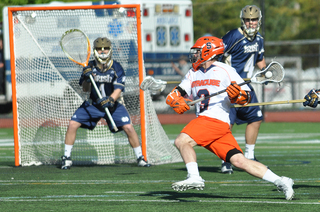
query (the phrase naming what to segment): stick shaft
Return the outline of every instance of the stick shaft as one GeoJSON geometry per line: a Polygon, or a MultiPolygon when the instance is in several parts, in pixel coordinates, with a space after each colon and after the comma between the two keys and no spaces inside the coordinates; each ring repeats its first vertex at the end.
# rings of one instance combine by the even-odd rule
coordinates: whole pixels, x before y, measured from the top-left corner
{"type": "MultiPolygon", "coordinates": [[[[118,131],[118,129],[111,115],[109,110],[107,109],[109,108],[105,108],[105,111],[115,131],[118,131]]],[[[100,99],[102,98],[102,96],[92,76],[93,75],[90,75],[90,79],[92,84],[93,85],[95,90],[97,94],[100,99]]]]}
{"type": "MultiPolygon", "coordinates": [[[[191,105],[193,105],[204,100],[208,99],[212,97],[220,94],[226,92],[226,89],[219,91],[210,95],[202,97],[194,101],[188,103],[189,107],[191,105]]],[[[247,84],[251,82],[251,80],[250,80],[243,82],[237,85],[241,86],[247,84]]]]}
{"type": "Polygon", "coordinates": [[[246,105],[232,105],[231,108],[247,107],[254,106],[272,105],[281,104],[286,104],[297,103],[301,103],[307,100],[303,99],[299,99],[297,100],[292,100],[278,101],[268,102],[254,103],[250,103],[246,105]]]}

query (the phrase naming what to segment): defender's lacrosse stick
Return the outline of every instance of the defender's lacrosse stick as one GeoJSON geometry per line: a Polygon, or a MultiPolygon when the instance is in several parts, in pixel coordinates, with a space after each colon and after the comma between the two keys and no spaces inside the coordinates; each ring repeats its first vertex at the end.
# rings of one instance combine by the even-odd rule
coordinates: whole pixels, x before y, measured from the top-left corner
{"type": "MultiPolygon", "coordinates": [[[[243,82],[238,85],[241,86],[250,83],[265,84],[263,83],[273,82],[280,83],[283,79],[285,74],[284,69],[281,64],[275,61],[273,61],[263,70],[256,73],[255,73],[253,77],[247,81],[243,82]]],[[[208,99],[212,97],[220,94],[226,92],[226,89],[219,91],[210,95],[202,97],[194,101],[188,103],[188,105],[193,105],[204,100],[208,99]]]]}
{"type": "Polygon", "coordinates": [[[160,79],[155,79],[151,76],[147,76],[143,81],[140,86],[140,89],[145,90],[143,91],[149,90],[155,92],[156,92],[160,91],[161,92],[165,89],[167,84],[178,84],[181,82],[179,81],[164,81],[160,79]]]}
{"type": "MultiPolygon", "coordinates": [[[[84,67],[86,67],[88,64],[91,52],[90,42],[88,37],[87,37],[85,33],[78,29],[73,29],[66,31],[62,36],[60,40],[60,45],[63,51],[70,60],[84,67]]],[[[108,109],[109,108],[105,108],[105,111],[115,131],[118,131],[118,128],[117,128],[113,119],[108,109]]],[[[97,94],[101,100],[102,96],[94,80],[92,75],[90,75],[90,80],[97,94]]]]}
{"type": "MultiPolygon", "coordinates": [[[[297,100],[292,100],[278,101],[268,102],[254,103],[250,103],[246,105],[233,105],[230,107],[239,108],[237,107],[242,107],[259,106],[268,105],[283,104],[298,103],[302,103],[306,101],[306,99],[299,99],[297,100]]],[[[312,90],[315,95],[317,95],[318,98],[320,98],[320,96],[314,89],[312,90]]]]}
{"type": "Polygon", "coordinates": [[[306,101],[306,99],[299,99],[297,100],[292,100],[278,101],[268,102],[254,103],[250,103],[246,105],[242,105],[234,104],[236,105],[231,105],[231,108],[247,107],[254,106],[272,105],[281,104],[285,104],[298,103],[302,103],[306,101]]]}

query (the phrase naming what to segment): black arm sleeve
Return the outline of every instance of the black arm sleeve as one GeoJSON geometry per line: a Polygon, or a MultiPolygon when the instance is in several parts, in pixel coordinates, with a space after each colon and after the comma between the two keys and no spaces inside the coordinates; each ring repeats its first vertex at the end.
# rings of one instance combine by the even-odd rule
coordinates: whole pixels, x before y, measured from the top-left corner
{"type": "Polygon", "coordinates": [[[186,95],[187,94],[186,91],[179,86],[178,85],[176,89],[180,92],[182,97],[186,95]]]}

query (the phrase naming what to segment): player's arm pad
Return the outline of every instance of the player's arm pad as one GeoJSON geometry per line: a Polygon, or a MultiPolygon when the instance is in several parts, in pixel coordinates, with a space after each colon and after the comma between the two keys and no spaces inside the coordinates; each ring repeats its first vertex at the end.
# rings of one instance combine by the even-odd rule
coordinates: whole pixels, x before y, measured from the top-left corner
{"type": "Polygon", "coordinates": [[[186,93],[186,92],[178,86],[179,87],[176,87],[167,95],[166,100],[166,104],[167,104],[174,109],[174,111],[178,113],[178,114],[182,114],[188,110],[190,109],[190,107],[187,103],[188,101],[192,101],[191,100],[183,98],[180,91],[178,90],[181,90],[185,95],[186,93]]]}
{"type": "Polygon", "coordinates": [[[226,88],[228,89],[226,90],[231,103],[235,103],[237,104],[244,105],[248,104],[251,100],[251,96],[249,91],[246,91],[242,90],[240,86],[234,81],[232,81],[230,85],[226,88]]]}
{"type": "Polygon", "coordinates": [[[187,94],[185,90],[179,86],[176,87],[176,88],[180,93],[183,98],[186,94],[187,94]]]}

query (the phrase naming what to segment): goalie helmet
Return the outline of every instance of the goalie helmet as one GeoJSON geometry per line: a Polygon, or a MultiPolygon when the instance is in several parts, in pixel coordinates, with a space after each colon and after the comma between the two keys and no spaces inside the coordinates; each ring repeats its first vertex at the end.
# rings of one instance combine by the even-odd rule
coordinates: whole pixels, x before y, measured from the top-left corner
{"type": "Polygon", "coordinates": [[[241,10],[240,14],[241,22],[241,26],[242,28],[249,37],[254,37],[259,30],[261,24],[261,20],[262,16],[261,11],[256,5],[247,5],[241,10]],[[254,28],[249,27],[248,29],[245,23],[245,19],[258,19],[258,22],[256,27],[254,28]]]}
{"type": "Polygon", "coordinates": [[[190,61],[191,62],[194,69],[194,71],[198,69],[200,65],[206,62],[218,57],[222,54],[224,53],[224,47],[223,40],[219,38],[211,36],[205,36],[198,39],[195,44],[191,47],[189,55],[190,61]]]}
{"type": "Polygon", "coordinates": [[[107,64],[108,68],[111,61],[112,53],[112,49],[111,42],[108,38],[104,37],[100,37],[94,40],[93,52],[94,50],[94,56],[97,62],[101,63],[102,64],[107,64]],[[107,49],[109,49],[109,51],[106,55],[103,51],[107,49]],[[100,54],[99,55],[98,50],[102,50],[102,53],[100,54]]]}

